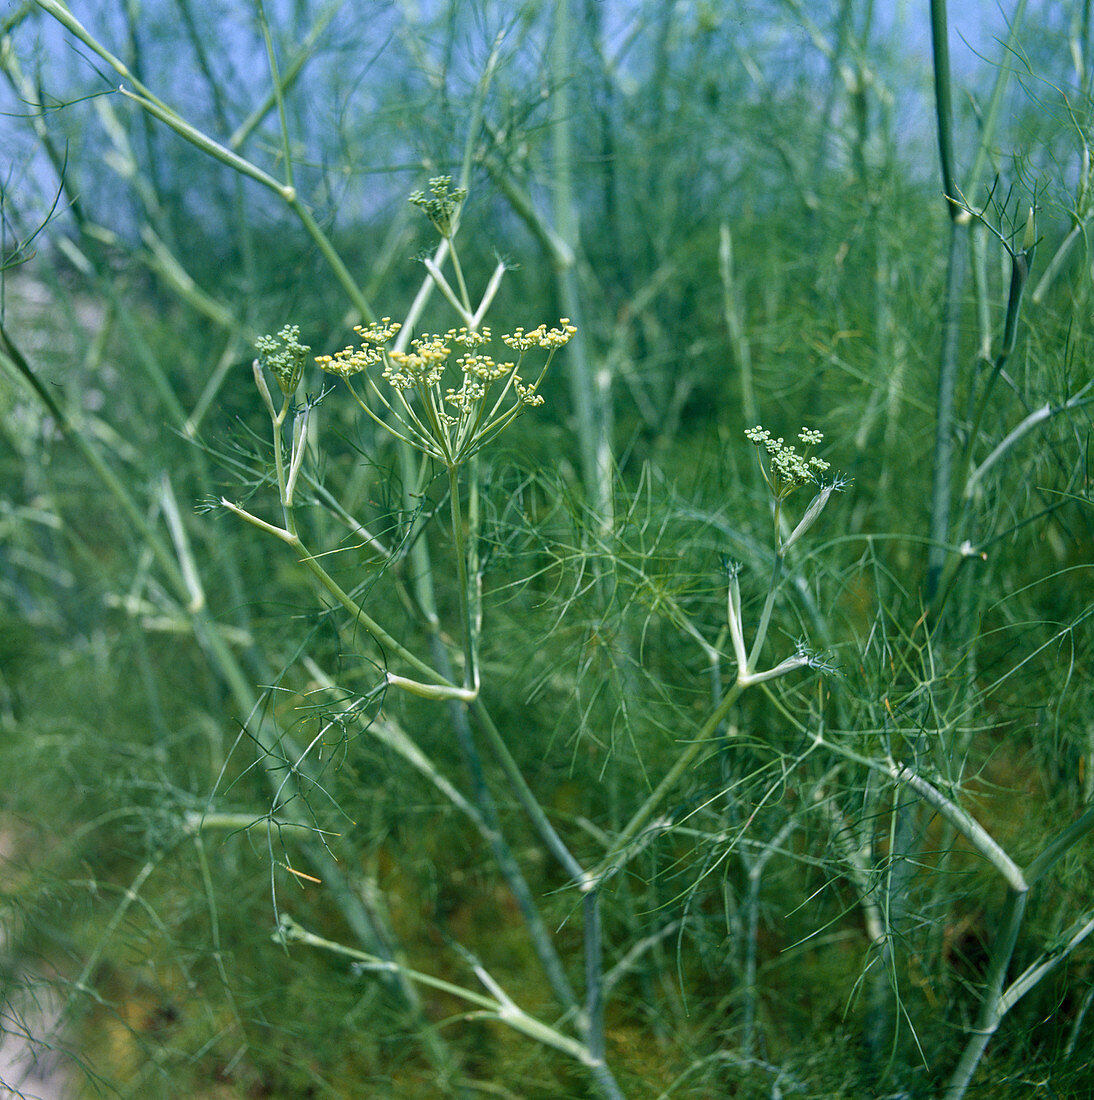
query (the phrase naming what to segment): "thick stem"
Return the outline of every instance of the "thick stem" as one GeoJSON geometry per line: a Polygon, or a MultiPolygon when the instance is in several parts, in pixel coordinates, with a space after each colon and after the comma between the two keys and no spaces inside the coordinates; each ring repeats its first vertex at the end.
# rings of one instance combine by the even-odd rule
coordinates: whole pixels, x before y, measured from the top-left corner
{"type": "MultiPolygon", "coordinates": [[[[741,671],[746,675],[750,674],[754,669],[765,640],[773,609],[774,601],[784,562],[784,558],[782,552],[776,552],[769,587],[752,647],[747,662],[747,668],[741,671]]],[[[778,538],[778,530],[775,537],[778,538]]]]}
{"type": "Polygon", "coordinates": [[[962,1100],[987,1047],[1005,1014],[1001,996],[1006,975],[1023,920],[1028,891],[1011,888],[1008,893],[993,946],[988,973],[981,999],[981,1008],[968,1042],[943,1094],[944,1100],[962,1100]]]}
{"type": "MultiPolygon", "coordinates": [[[[362,962],[368,969],[380,972],[397,973],[410,981],[448,994],[459,999],[484,1008],[492,1016],[530,1038],[566,1053],[586,1066],[590,1066],[593,1060],[582,1044],[523,1012],[492,982],[488,985],[500,995],[491,997],[408,967],[318,936],[309,932],[287,916],[283,916],[278,936],[279,941],[286,944],[299,943],[329,951],[362,962]]],[[[480,979],[486,975],[479,973],[480,979]]]]}
{"type": "Polygon", "coordinates": [[[487,736],[496,757],[512,787],[512,791],[546,846],[576,883],[585,881],[586,873],[558,835],[524,778],[481,698],[477,698],[472,707],[478,721],[487,736]]]}
{"type": "Polygon", "coordinates": [[[472,615],[472,602],[467,562],[468,540],[463,528],[458,466],[448,466],[451,520],[455,550],[465,665],[464,676],[464,687],[469,690],[477,690],[479,683],[479,676],[476,660],[475,633],[472,615]]]}
{"type": "Polygon", "coordinates": [[[937,392],[936,429],[933,463],[933,479],[930,508],[927,589],[928,603],[935,596],[948,554],[952,485],[954,414],[963,290],[967,266],[966,229],[956,220],[951,223],[945,306],[937,392]]]}
{"type": "Polygon", "coordinates": [[[576,268],[576,256],[580,234],[577,203],[574,199],[571,89],[575,71],[571,34],[571,0],[555,0],[555,18],[550,61],[555,87],[552,99],[554,221],[558,236],[564,244],[562,251],[554,253],[558,290],[563,312],[577,328],[567,360],[585,491],[603,524],[609,524],[612,512],[610,469],[611,410],[610,391],[610,372],[605,368],[595,371],[588,352],[576,268]]]}

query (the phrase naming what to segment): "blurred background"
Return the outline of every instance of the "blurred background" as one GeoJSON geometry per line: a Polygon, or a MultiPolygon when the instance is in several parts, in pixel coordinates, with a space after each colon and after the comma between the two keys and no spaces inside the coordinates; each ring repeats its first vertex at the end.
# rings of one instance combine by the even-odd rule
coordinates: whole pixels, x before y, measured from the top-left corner
{"type": "MultiPolygon", "coordinates": [[[[289,549],[215,506],[221,495],[279,523],[267,419],[251,373],[254,338],[292,322],[317,355],[343,348],[362,319],[405,315],[436,237],[407,197],[441,174],[468,186],[457,243],[473,296],[501,261],[507,270],[490,317],[495,332],[571,317],[580,330],[544,382],[545,403],[480,458],[484,691],[513,754],[557,829],[594,861],[705,716],[723,669],[693,635],[724,647],[726,561],[740,562],[747,620],[757,619],[771,565],[771,510],[745,428],[758,422],[789,439],[805,424],[826,433],[820,453],[849,480],[789,569],[772,632],[772,665],[805,638],[834,669],[746,699],[731,722],[740,746],[704,762],[666,809],[673,823],[637,854],[605,903],[605,937],[615,979],[607,1016],[608,1059],[627,1097],[941,1095],[981,1003],[1005,889],[952,831],[875,772],[807,749],[803,731],[823,729],[867,760],[914,757],[1023,865],[1081,814],[1094,793],[1089,442],[1091,18],[1089,3],[955,4],[949,25],[954,201],[980,216],[951,218],[941,167],[927,6],[847,0],[740,3],[592,0],[523,3],[189,0],[8,2],[0,16],[0,354],[0,823],[5,1083],[15,1096],[239,1097],[599,1096],[580,1070],[435,991],[416,999],[346,960],[273,942],[280,912],[347,944],[367,925],[409,966],[470,985],[466,944],[529,1012],[560,1019],[514,902],[481,836],[367,725],[394,716],[458,786],[465,772],[446,711],[376,693],[379,656],[364,633],[323,605],[289,549]],[[952,476],[940,456],[938,394],[952,354],[952,476]],[[968,542],[975,552],[956,580],[930,555],[968,542]],[[950,603],[936,633],[922,629],[941,584],[950,603]]],[[[445,479],[410,485],[394,445],[337,390],[316,401],[306,535],[337,579],[411,649],[431,645],[411,531],[426,549],[442,631],[457,629],[450,539],[442,525],[445,479]],[[359,537],[362,524],[388,545],[379,557],[359,537]]],[[[1083,940],[1002,1022],[972,1087],[982,1097],[1087,1096],[1094,964],[1083,940]]],[[[1090,841],[1079,837],[1027,908],[1010,976],[1070,943],[1091,905],[1090,841]]],[[[582,973],[573,892],[500,790],[501,816],[574,980],[582,973]]],[[[420,328],[444,332],[456,319],[436,295],[420,328]]],[[[332,380],[309,366],[301,390],[317,400],[332,380]]]]}

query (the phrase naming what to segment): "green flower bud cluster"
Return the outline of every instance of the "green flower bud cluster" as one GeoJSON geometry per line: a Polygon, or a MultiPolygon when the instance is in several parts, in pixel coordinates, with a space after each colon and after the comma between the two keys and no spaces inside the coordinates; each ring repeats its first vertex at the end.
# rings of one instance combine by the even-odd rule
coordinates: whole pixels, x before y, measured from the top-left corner
{"type": "Polygon", "coordinates": [[[453,234],[458,214],[467,196],[467,190],[463,188],[451,188],[451,176],[439,176],[429,179],[430,195],[418,190],[409,196],[409,202],[421,208],[443,238],[450,238],[453,234]]]}
{"type": "Polygon", "coordinates": [[[263,335],[254,342],[260,363],[274,375],[282,392],[287,396],[291,396],[298,388],[306,360],[311,348],[299,342],[299,325],[286,325],[275,335],[263,335]]]}
{"type": "Polygon", "coordinates": [[[822,442],[824,434],[814,429],[803,428],[797,437],[806,450],[800,455],[794,445],[785,443],[782,437],[772,438],[771,432],[758,425],[745,430],[745,435],[756,447],[763,447],[768,457],[768,464],[760,463],[764,478],[777,501],[785,500],[794,490],[807,483],[819,484],[821,475],[829,469],[829,463],[819,458],[809,456],[809,450],[822,442]]]}

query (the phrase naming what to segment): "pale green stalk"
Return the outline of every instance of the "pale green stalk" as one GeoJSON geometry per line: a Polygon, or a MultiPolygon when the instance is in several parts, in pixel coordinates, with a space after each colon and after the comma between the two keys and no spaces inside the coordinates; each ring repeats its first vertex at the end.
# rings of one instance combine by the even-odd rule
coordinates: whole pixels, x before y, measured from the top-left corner
{"type": "Polygon", "coordinates": [[[295,192],[293,173],[293,159],[283,94],[283,88],[278,69],[277,57],[265,11],[263,0],[255,0],[256,10],[266,49],[271,78],[272,89],[276,102],[281,134],[286,186],[295,192]]]}
{"type": "Polygon", "coordinates": [[[934,476],[929,532],[927,597],[931,601],[939,589],[939,582],[949,549],[951,486],[952,481],[954,397],[956,383],[961,311],[961,299],[966,267],[965,245],[957,223],[951,225],[943,326],[943,337],[939,375],[934,456],[933,462],[934,476]]]}
{"type": "Polygon", "coordinates": [[[580,231],[573,179],[572,113],[573,103],[570,90],[576,72],[571,35],[571,0],[554,0],[554,25],[549,59],[555,86],[551,100],[553,149],[552,182],[555,229],[566,248],[556,256],[569,258],[565,264],[556,264],[556,279],[563,312],[577,327],[578,331],[572,343],[568,361],[572,401],[578,429],[577,433],[585,489],[603,523],[610,526],[612,510],[610,445],[612,426],[610,379],[606,370],[596,371],[587,348],[581,295],[578,285],[575,259],[579,246],[580,231]]]}
{"type": "Polygon", "coordinates": [[[723,313],[739,375],[742,411],[745,422],[751,426],[757,419],[757,408],[753,385],[751,351],[745,331],[741,301],[743,294],[734,269],[732,239],[729,223],[724,220],[720,226],[719,269],[723,292],[723,313]]]}
{"type": "Polygon", "coordinates": [[[889,772],[897,782],[908,786],[918,794],[963,835],[999,873],[1014,892],[1024,894],[1029,887],[1020,868],[982,826],[966,811],[937,788],[902,763],[890,763],[889,772]]]}
{"type": "Polygon", "coordinates": [[[1063,938],[1063,942],[1058,948],[1050,950],[1028,967],[1007,988],[1000,997],[1000,1013],[1004,1015],[1026,994],[1057,968],[1068,960],[1078,946],[1094,933],[1094,914],[1087,912],[1073,924],[1072,928],[1063,938]]]}
{"type": "MultiPolygon", "coordinates": [[[[991,365],[991,370],[981,392],[978,396],[966,447],[965,461],[958,493],[966,502],[963,518],[963,530],[971,539],[976,537],[972,514],[968,506],[970,495],[968,487],[981,427],[995,385],[1005,368],[1015,345],[1019,318],[1036,238],[1034,210],[1030,207],[1022,245],[1016,250],[1001,240],[1010,258],[1011,273],[1001,346],[991,365]]],[[[986,336],[988,356],[990,361],[990,336],[986,336]]],[[[987,235],[987,226],[982,224],[978,227],[987,235]]],[[[986,290],[982,285],[981,291],[986,297],[986,290]]]]}
{"type": "Polygon", "coordinates": [[[1048,403],[1031,412],[1017,424],[979,465],[971,471],[963,491],[963,496],[967,499],[972,499],[978,493],[981,481],[997,462],[1009,452],[1031,431],[1051,418],[1064,412],[1090,405],[1094,398],[1086,396],[1094,385],[1093,381],[1083,386],[1081,390],[1066,401],[1055,405],[1048,403]]]}
{"type": "Polygon", "coordinates": [[[1000,996],[1022,923],[1027,901],[1027,892],[1010,887],[993,941],[987,977],[981,994],[981,1008],[974,1025],[970,1039],[943,1093],[944,1100],[962,1100],[974,1073],[1003,1016],[1000,1000],[1000,996]]]}
{"type": "Polygon", "coordinates": [[[464,534],[460,500],[459,470],[458,466],[449,466],[448,471],[451,518],[456,561],[464,655],[464,687],[470,692],[479,692],[479,678],[475,640],[476,634],[472,617],[472,597],[467,565],[468,551],[468,537],[464,534]]]}
{"type": "Polygon", "coordinates": [[[301,927],[284,914],[276,939],[287,944],[298,943],[323,949],[361,962],[370,970],[397,973],[416,983],[445,993],[486,1010],[486,1014],[530,1038],[567,1054],[589,1069],[599,1064],[586,1046],[524,1012],[493,981],[485,971],[476,967],[476,974],[496,993],[493,998],[402,965],[318,936],[301,927]]]}
{"type": "MultiPolygon", "coordinates": [[[[950,218],[950,235],[946,290],[943,308],[943,332],[939,367],[932,497],[930,507],[927,598],[933,601],[951,544],[950,518],[954,440],[954,402],[958,371],[961,307],[967,265],[966,238],[969,216],[963,205],[957,181],[946,0],[931,0],[931,21],[937,125],[944,194],[950,218]]],[[[993,144],[1003,96],[1013,66],[1004,63],[999,66],[995,85],[980,128],[980,138],[963,193],[971,196],[979,186],[982,170],[993,144]]],[[[1027,0],[1018,0],[1004,49],[1014,54],[1027,0]]]]}
{"type": "Polygon", "coordinates": [[[230,136],[227,146],[234,150],[240,148],[273,108],[280,103],[286,91],[292,87],[312,54],[319,39],[347,0],[331,0],[321,12],[299,48],[293,56],[282,77],[259,104],[230,136]]]}
{"type": "Polygon", "coordinates": [[[1042,304],[1052,286],[1066,267],[1067,260],[1076,245],[1085,238],[1091,219],[1094,215],[1094,189],[1091,185],[1091,152],[1083,128],[1076,122],[1075,127],[1081,146],[1076,196],[1072,214],[1072,226],[1047,264],[1044,272],[1032,294],[1033,305],[1042,304]]]}
{"type": "Polygon", "coordinates": [[[187,611],[192,613],[202,610],[206,605],[206,597],[197,566],[192,553],[183,521],[169,476],[165,473],[160,477],[159,503],[170,534],[176,557],[180,567],[181,579],[189,595],[189,599],[185,606],[187,611]]]}
{"type": "MultiPolygon", "coordinates": [[[[749,653],[744,672],[746,676],[755,665],[763,646],[770,623],[775,598],[784,563],[784,556],[778,550],[775,554],[770,582],[752,647],[749,653]]],[[[777,514],[778,504],[776,504],[776,532],[778,528],[778,521],[777,514]]]]}
{"type": "Polygon", "coordinates": [[[315,556],[308,551],[297,534],[287,527],[279,528],[246,511],[225,498],[221,498],[221,505],[251,524],[283,541],[299,554],[298,560],[357,622],[361,625],[389,652],[398,656],[426,678],[429,682],[447,687],[456,687],[450,681],[420,659],[389,634],[346,593],[319,563],[315,556]]]}

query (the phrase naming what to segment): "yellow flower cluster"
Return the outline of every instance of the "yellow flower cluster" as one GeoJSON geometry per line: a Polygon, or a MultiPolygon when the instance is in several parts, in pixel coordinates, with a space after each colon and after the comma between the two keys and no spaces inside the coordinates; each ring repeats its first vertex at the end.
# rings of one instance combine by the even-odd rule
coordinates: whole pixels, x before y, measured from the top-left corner
{"type": "Polygon", "coordinates": [[[457,359],[457,364],[465,375],[475,378],[486,383],[495,381],[503,377],[515,369],[516,364],[512,362],[504,362],[499,364],[490,356],[467,354],[457,359]]]}
{"type": "Polygon", "coordinates": [[[502,341],[510,347],[522,352],[537,347],[547,350],[556,350],[568,343],[577,330],[570,322],[568,318],[561,318],[559,327],[548,329],[543,324],[527,333],[519,326],[512,334],[503,335],[502,341]]]}
{"type": "Polygon", "coordinates": [[[432,335],[416,338],[411,343],[412,351],[408,353],[393,351],[386,353],[387,363],[382,375],[395,389],[402,390],[417,386],[431,386],[437,384],[442,378],[447,361],[452,352],[442,336],[432,335]]]}
{"type": "Polygon", "coordinates": [[[365,370],[370,366],[384,360],[383,346],[398,332],[401,326],[398,322],[392,322],[391,318],[385,317],[379,322],[374,322],[366,326],[355,326],[354,330],[363,341],[358,349],[348,346],[332,356],[324,355],[316,357],[317,364],[325,371],[346,379],[365,370]]]}
{"type": "Polygon", "coordinates": [[[389,431],[414,446],[452,466],[467,458],[507,426],[524,408],[542,405],[545,399],[537,392],[554,354],[571,339],[577,330],[566,318],[549,330],[545,324],[527,332],[522,327],[502,336],[500,341],[517,352],[516,361],[500,362],[480,349],[492,341],[491,329],[452,328],[443,334],[424,334],[410,341],[409,350],[390,350],[385,346],[401,327],[384,317],[380,322],[354,328],[362,343],[316,359],[321,369],[341,377],[350,387],[364,411],[389,431]],[[351,378],[377,363],[383,363],[382,377],[396,392],[396,398],[381,391],[371,376],[365,375],[370,388],[391,416],[385,421],[353,389],[351,378]],[[534,348],[548,352],[535,380],[527,383],[517,371],[534,348]],[[441,389],[445,371],[456,347],[464,349],[454,362],[463,377],[460,386],[441,389]],[[501,389],[488,399],[493,384],[501,382],[501,389]],[[413,407],[409,402],[411,390],[417,396],[413,407]]]}

